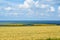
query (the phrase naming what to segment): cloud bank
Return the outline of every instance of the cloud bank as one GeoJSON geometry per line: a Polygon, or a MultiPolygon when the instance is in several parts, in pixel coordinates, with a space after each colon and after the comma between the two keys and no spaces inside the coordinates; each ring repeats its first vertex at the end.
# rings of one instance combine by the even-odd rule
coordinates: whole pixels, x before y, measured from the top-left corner
{"type": "Polygon", "coordinates": [[[56,4],[56,1],[53,0],[22,0],[22,1],[21,0],[19,1],[19,0],[0,0],[0,17],[2,17],[2,18],[0,18],[0,19],[4,19],[5,18],[5,19],[18,19],[19,20],[19,19],[39,19],[40,20],[40,19],[59,19],[59,13],[60,13],[60,5],[58,5],[56,4]],[[21,2],[20,1],[21,1],[21,2]],[[56,4],[56,5],[55,4],[56,4]],[[58,11],[57,11],[58,10],[58,11]]]}

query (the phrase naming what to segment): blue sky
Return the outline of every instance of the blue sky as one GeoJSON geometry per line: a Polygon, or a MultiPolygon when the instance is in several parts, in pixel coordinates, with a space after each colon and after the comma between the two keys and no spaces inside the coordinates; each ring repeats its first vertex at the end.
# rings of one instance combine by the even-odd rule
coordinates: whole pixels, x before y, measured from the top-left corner
{"type": "Polygon", "coordinates": [[[60,20],[60,4],[59,6],[60,1],[58,0],[0,0],[0,20],[60,20]]]}

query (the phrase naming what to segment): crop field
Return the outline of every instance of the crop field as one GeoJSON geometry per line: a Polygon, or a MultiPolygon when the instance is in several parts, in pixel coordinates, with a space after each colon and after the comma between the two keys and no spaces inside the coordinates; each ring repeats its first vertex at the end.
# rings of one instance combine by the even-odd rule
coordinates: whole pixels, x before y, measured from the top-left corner
{"type": "Polygon", "coordinates": [[[16,27],[12,26],[0,26],[0,40],[60,40],[60,26],[14,26],[16,27]]]}

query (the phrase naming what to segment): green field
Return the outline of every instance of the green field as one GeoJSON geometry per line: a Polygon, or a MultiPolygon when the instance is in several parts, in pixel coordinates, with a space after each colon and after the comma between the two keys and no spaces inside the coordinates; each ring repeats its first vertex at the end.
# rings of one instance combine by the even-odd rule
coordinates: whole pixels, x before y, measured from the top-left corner
{"type": "Polygon", "coordinates": [[[60,40],[60,26],[55,26],[51,25],[53,26],[14,26],[16,27],[12,26],[11,27],[9,26],[0,26],[0,40],[51,40],[49,39],[54,40],[60,40]]]}

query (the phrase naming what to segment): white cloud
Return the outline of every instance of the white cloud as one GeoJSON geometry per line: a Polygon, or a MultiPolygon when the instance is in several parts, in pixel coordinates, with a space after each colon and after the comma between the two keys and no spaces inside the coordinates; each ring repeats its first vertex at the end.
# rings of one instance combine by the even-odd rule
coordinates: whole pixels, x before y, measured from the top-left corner
{"type": "Polygon", "coordinates": [[[36,7],[39,8],[46,8],[50,6],[47,4],[41,4],[43,3],[39,4],[39,1],[36,1],[35,4],[36,7]]]}
{"type": "Polygon", "coordinates": [[[26,2],[30,4],[35,2],[32,0],[25,0],[26,2]]]}
{"type": "Polygon", "coordinates": [[[40,7],[41,8],[46,8],[50,5],[45,4],[41,4],[40,7]]]}
{"type": "Polygon", "coordinates": [[[22,8],[29,8],[30,7],[28,3],[26,2],[23,3],[25,4],[19,4],[19,6],[17,7],[22,8]]]}
{"type": "Polygon", "coordinates": [[[52,5],[50,8],[51,13],[52,12],[56,11],[55,10],[55,9],[52,5]]]}
{"type": "Polygon", "coordinates": [[[46,0],[47,2],[51,2],[53,0],[46,0]]]}
{"type": "Polygon", "coordinates": [[[39,1],[36,1],[35,4],[35,6],[39,8],[40,6],[39,5],[39,1]]]}
{"type": "Polygon", "coordinates": [[[11,7],[7,7],[3,9],[9,11],[13,9],[11,7]]]}
{"type": "Polygon", "coordinates": [[[24,3],[25,4],[19,4],[18,7],[21,8],[30,8],[31,6],[34,2],[33,0],[25,0],[24,3]]]}
{"type": "Polygon", "coordinates": [[[32,9],[28,9],[28,11],[27,15],[30,16],[34,14],[34,11],[32,9]]]}
{"type": "Polygon", "coordinates": [[[58,13],[60,13],[60,6],[58,6],[58,13]]]}
{"type": "Polygon", "coordinates": [[[60,6],[59,5],[58,10],[60,10],[60,6]]]}

